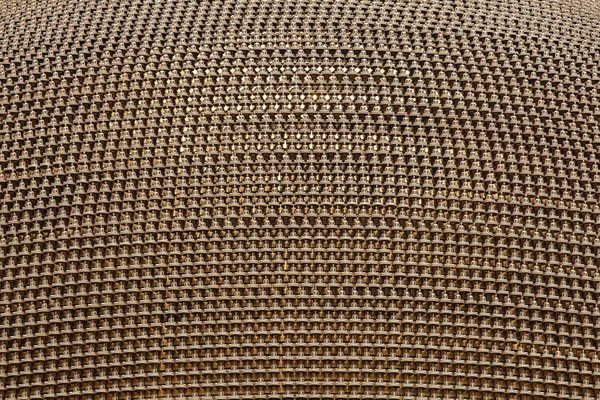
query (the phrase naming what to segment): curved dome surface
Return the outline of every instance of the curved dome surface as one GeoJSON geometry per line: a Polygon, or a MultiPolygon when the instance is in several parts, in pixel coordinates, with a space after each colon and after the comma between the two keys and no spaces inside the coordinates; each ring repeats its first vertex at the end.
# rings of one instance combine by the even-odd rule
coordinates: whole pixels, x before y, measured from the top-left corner
{"type": "Polygon", "coordinates": [[[600,399],[600,208],[600,27],[599,1],[439,0],[117,0],[0,1],[0,399],[413,399],[600,399]]]}

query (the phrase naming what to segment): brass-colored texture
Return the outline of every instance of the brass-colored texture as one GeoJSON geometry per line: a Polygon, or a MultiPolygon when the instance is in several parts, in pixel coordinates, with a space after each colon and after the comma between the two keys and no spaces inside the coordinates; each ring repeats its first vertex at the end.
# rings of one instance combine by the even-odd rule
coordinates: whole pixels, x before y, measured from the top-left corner
{"type": "Polygon", "coordinates": [[[600,1],[593,0],[0,0],[0,400],[41,399],[195,399],[199,400],[320,399],[433,400],[600,399],[600,128],[600,1]]]}

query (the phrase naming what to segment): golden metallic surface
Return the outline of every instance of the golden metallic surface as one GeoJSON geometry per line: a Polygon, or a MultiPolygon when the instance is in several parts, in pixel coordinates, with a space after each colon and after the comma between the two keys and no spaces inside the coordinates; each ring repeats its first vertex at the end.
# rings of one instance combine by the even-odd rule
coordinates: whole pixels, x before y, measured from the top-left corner
{"type": "Polygon", "coordinates": [[[292,399],[461,400],[570,399],[600,399],[600,164],[600,1],[539,0],[317,0],[0,0],[0,400],[35,399],[292,399]]]}

